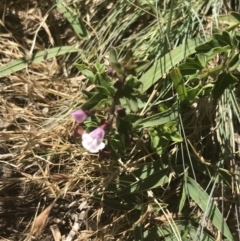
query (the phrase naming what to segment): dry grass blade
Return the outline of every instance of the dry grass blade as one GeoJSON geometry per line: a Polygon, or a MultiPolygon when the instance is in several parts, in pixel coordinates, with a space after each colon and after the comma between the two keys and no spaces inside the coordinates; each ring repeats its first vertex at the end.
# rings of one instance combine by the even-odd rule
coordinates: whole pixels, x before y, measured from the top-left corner
{"type": "Polygon", "coordinates": [[[66,241],[71,241],[76,237],[77,233],[79,230],[82,224],[86,220],[87,214],[88,213],[86,209],[87,207],[87,203],[86,201],[82,203],[79,208],[81,211],[81,213],[77,214],[74,215],[74,221],[75,221],[73,225],[71,230],[66,239],[66,241]]]}
{"type": "Polygon", "coordinates": [[[38,237],[41,235],[42,231],[44,228],[46,224],[50,213],[54,204],[53,202],[52,204],[47,207],[44,211],[37,216],[33,223],[31,231],[31,235],[35,235],[33,236],[38,237]]]}
{"type": "Polygon", "coordinates": [[[50,226],[50,228],[52,232],[54,239],[54,241],[60,241],[61,239],[61,234],[57,225],[54,225],[50,226]]]}

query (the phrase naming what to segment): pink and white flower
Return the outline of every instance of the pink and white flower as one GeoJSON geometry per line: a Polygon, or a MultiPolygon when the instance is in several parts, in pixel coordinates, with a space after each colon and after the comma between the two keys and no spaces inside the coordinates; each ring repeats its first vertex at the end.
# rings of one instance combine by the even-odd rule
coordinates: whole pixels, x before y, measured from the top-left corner
{"type": "Polygon", "coordinates": [[[92,153],[96,153],[103,149],[105,147],[105,143],[103,141],[105,134],[105,130],[102,128],[105,126],[101,126],[89,133],[83,133],[82,138],[82,144],[85,149],[92,153]]]}
{"type": "Polygon", "coordinates": [[[81,123],[85,121],[88,117],[88,114],[84,111],[80,109],[81,110],[77,110],[71,113],[71,116],[77,121],[75,122],[81,123]]]}

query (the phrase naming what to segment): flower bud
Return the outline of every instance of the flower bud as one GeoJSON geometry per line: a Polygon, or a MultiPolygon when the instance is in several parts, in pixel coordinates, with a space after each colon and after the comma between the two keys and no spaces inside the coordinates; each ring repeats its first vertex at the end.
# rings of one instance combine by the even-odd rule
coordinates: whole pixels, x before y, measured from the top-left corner
{"type": "Polygon", "coordinates": [[[86,112],[80,109],[81,110],[77,110],[71,113],[72,117],[77,121],[75,122],[81,123],[85,121],[89,116],[86,112]]]}

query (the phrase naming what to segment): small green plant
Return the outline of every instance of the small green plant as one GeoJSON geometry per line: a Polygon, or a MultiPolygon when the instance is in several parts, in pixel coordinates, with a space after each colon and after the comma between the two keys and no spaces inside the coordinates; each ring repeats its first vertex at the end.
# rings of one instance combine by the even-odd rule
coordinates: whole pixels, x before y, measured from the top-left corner
{"type": "MultiPolygon", "coordinates": [[[[205,43],[196,47],[196,53],[194,58],[189,58],[182,64],[180,64],[178,68],[171,71],[171,76],[177,92],[181,100],[193,101],[198,95],[209,93],[211,92],[212,97],[216,99],[220,98],[224,92],[225,89],[232,88],[238,81],[237,75],[240,69],[239,66],[240,61],[239,56],[239,46],[240,34],[234,29],[228,30],[216,31],[208,42],[205,43]],[[183,82],[183,78],[188,79],[188,83],[184,86],[183,82]]],[[[234,14],[234,16],[240,17],[238,15],[234,14]]]]}
{"type": "Polygon", "coordinates": [[[152,139],[152,145],[153,149],[159,150],[159,155],[161,152],[159,148],[160,142],[166,142],[172,140],[181,142],[182,140],[177,131],[175,119],[169,112],[163,111],[156,115],[152,115],[148,117],[137,113],[145,106],[147,99],[146,93],[141,93],[142,83],[137,79],[137,74],[144,66],[145,62],[134,61],[130,50],[123,59],[118,60],[118,55],[115,49],[112,49],[110,53],[110,66],[106,70],[103,64],[98,63],[91,67],[81,64],[76,64],[76,66],[89,80],[95,86],[91,92],[84,92],[87,98],[80,110],[73,112],[72,115],[78,123],[82,123],[87,117],[91,117],[91,122],[85,122],[87,129],[92,129],[93,126],[100,126],[87,136],[84,132],[82,143],[84,147],[91,152],[97,152],[104,148],[116,159],[121,157],[126,154],[126,150],[133,147],[137,142],[141,141],[141,128],[153,127],[149,132],[152,139]],[[99,144],[99,148],[96,149],[85,143],[86,137],[96,147],[95,141],[99,144]],[[105,136],[105,132],[107,133],[106,137],[107,141],[106,146],[102,141],[105,136]],[[166,115],[165,121],[160,118],[166,115]],[[159,125],[162,126],[157,129],[154,127],[159,125]],[[92,137],[96,135],[96,138],[92,137]],[[102,133],[100,134],[100,129],[102,133]],[[94,139],[93,141],[90,137],[94,139]]]}
{"type": "MultiPolygon", "coordinates": [[[[221,99],[225,91],[232,90],[239,81],[238,77],[240,58],[239,48],[240,34],[236,29],[240,21],[240,14],[232,13],[228,16],[235,24],[224,30],[217,30],[204,42],[199,38],[187,41],[185,55],[182,55],[183,44],[163,56],[156,64],[146,70],[147,61],[135,61],[131,51],[127,52],[121,60],[116,50],[112,48],[109,55],[110,66],[106,68],[103,64],[98,63],[91,65],[85,63],[75,64],[79,71],[86,76],[93,88],[90,92],[84,91],[86,99],[79,110],[73,112],[72,115],[78,123],[72,135],[77,139],[82,136],[82,144],[85,149],[94,153],[99,152],[99,158],[109,158],[126,168],[125,163],[128,159],[137,154],[137,150],[141,149],[141,154],[144,155],[144,149],[151,150],[154,161],[148,159],[128,175],[126,170],[125,175],[116,174],[114,182],[108,185],[104,191],[92,198],[96,201],[101,202],[108,208],[134,213],[134,216],[128,215],[132,222],[136,240],[150,240],[154,237],[163,237],[167,240],[179,240],[185,237],[184,233],[190,235],[191,240],[215,240],[203,227],[206,217],[229,240],[234,240],[226,221],[222,218],[222,214],[218,207],[211,201],[212,191],[210,194],[200,186],[196,179],[195,172],[208,173],[208,178],[216,177],[213,187],[222,180],[226,186],[230,183],[231,173],[217,162],[217,164],[208,162],[197,153],[191,143],[190,146],[198,162],[193,166],[191,157],[188,157],[182,148],[183,162],[178,162],[179,158],[174,155],[173,149],[169,152],[169,146],[174,145],[176,149],[181,149],[182,145],[188,146],[187,138],[180,134],[179,115],[184,115],[187,108],[202,98],[209,98],[216,102],[221,99]],[[176,221],[173,226],[169,219],[168,226],[160,229],[155,226],[143,232],[143,227],[139,220],[142,215],[146,215],[149,206],[156,212],[167,210],[166,202],[157,202],[150,198],[152,190],[167,184],[176,179],[181,183],[182,191],[179,205],[180,214],[186,206],[187,197],[191,198],[204,213],[202,220],[192,215],[191,221],[176,221]],[[169,84],[165,90],[156,89],[152,98],[149,89],[158,84],[161,78],[169,84]],[[161,98],[170,96],[170,101],[161,102],[161,98]],[[200,224],[201,230],[197,229],[196,223],[200,224]],[[77,132],[81,125],[83,131],[77,132]]],[[[225,20],[226,16],[221,16],[220,20],[225,20]]],[[[145,151],[146,157],[150,153],[145,151]]]]}

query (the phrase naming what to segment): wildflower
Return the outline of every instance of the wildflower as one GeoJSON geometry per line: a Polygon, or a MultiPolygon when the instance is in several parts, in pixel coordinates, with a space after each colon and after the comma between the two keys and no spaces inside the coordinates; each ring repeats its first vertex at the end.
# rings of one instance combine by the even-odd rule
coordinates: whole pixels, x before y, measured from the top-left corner
{"type": "Polygon", "coordinates": [[[104,129],[105,125],[104,125],[102,126],[101,126],[89,133],[83,133],[82,138],[82,144],[85,149],[92,153],[96,153],[103,149],[105,147],[105,143],[103,141],[105,135],[105,131],[104,129]]]}
{"type": "Polygon", "coordinates": [[[89,115],[84,111],[80,109],[81,110],[77,110],[71,113],[72,117],[79,123],[81,123],[85,121],[88,117],[89,115]]]}

